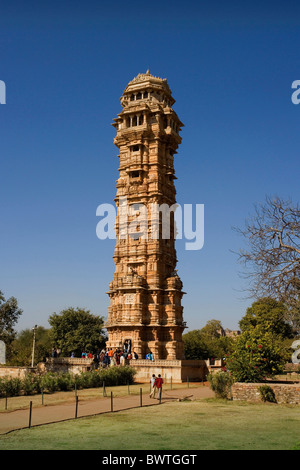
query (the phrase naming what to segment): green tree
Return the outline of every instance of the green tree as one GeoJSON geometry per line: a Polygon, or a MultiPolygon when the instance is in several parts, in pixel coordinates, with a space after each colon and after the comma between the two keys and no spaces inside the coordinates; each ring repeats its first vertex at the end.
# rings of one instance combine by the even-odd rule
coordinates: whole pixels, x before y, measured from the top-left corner
{"type": "Polygon", "coordinates": [[[208,358],[207,353],[202,337],[201,330],[193,330],[183,335],[184,348],[185,352],[185,359],[201,359],[208,358]]]}
{"type": "Polygon", "coordinates": [[[261,325],[247,329],[235,340],[233,352],[229,354],[226,360],[226,367],[231,373],[234,380],[238,382],[259,382],[278,374],[281,373],[287,360],[287,351],[283,347],[281,337],[276,335],[271,331],[266,331],[261,325]]]}
{"type": "Polygon", "coordinates": [[[200,330],[193,330],[183,335],[183,340],[185,347],[185,355],[186,359],[200,359],[219,358],[223,358],[229,350],[231,350],[233,339],[222,335],[223,329],[221,322],[217,320],[211,320],[200,330]]]}
{"type": "Polygon", "coordinates": [[[0,340],[4,341],[6,345],[6,352],[8,362],[11,357],[11,344],[17,334],[14,328],[22,312],[18,305],[17,299],[14,297],[10,297],[7,301],[0,290],[0,340]]]}
{"type": "MultiPolygon", "coordinates": [[[[9,364],[13,365],[26,366],[30,366],[32,358],[33,334],[32,329],[26,329],[18,333],[15,339],[12,343],[12,356],[9,364]]],[[[35,363],[43,361],[45,357],[49,356],[51,351],[51,346],[52,342],[49,334],[50,330],[40,326],[36,329],[35,350],[35,363]]]]}
{"type": "Polygon", "coordinates": [[[256,327],[261,327],[266,332],[270,332],[277,336],[279,336],[283,339],[292,337],[293,335],[292,327],[286,322],[287,308],[285,304],[269,297],[262,298],[253,303],[251,307],[248,308],[245,315],[239,323],[242,333],[256,327]]]}
{"type": "Polygon", "coordinates": [[[106,336],[103,330],[104,325],[104,321],[103,317],[92,315],[89,310],[78,308],[69,308],[62,311],[58,314],[55,313],[49,317],[49,323],[52,328],[50,334],[54,346],[61,349],[63,356],[69,356],[73,352],[79,357],[84,349],[88,351],[93,352],[104,346],[106,340],[106,336]]]}

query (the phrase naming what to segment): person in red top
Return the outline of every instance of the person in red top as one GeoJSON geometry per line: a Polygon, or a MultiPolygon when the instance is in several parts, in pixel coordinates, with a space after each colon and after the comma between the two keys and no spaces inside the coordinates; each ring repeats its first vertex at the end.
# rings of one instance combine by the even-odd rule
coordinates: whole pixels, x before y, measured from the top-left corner
{"type": "Polygon", "coordinates": [[[162,390],[163,378],[162,380],[160,373],[157,378],[155,380],[154,387],[155,385],[158,391],[158,398],[160,401],[162,394],[162,390]]]}

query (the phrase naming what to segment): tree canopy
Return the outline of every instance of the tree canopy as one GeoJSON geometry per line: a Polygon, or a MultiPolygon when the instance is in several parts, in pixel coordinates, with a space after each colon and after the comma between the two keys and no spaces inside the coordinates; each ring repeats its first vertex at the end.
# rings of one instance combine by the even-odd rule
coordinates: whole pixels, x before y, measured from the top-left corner
{"type": "Polygon", "coordinates": [[[52,327],[50,333],[53,345],[61,350],[62,355],[68,356],[73,352],[78,356],[80,356],[83,350],[94,352],[104,346],[106,338],[103,328],[104,328],[104,321],[103,317],[97,316],[90,313],[90,311],[82,308],[73,308],[71,307],[62,311],[58,314],[55,313],[49,317],[49,324],[52,327]]]}
{"type": "Polygon", "coordinates": [[[193,330],[183,335],[183,340],[185,347],[185,355],[186,359],[198,359],[221,358],[229,351],[232,343],[232,339],[222,335],[223,328],[221,322],[217,320],[210,320],[201,330],[193,330]]]}
{"type": "Polygon", "coordinates": [[[245,331],[236,339],[233,350],[226,359],[226,367],[231,373],[234,380],[238,382],[259,382],[282,372],[285,364],[288,360],[287,349],[283,348],[281,339],[271,331],[266,331],[260,324],[245,331]]]}
{"type": "Polygon", "coordinates": [[[17,300],[14,296],[6,300],[2,292],[0,290],[0,339],[6,344],[8,361],[11,355],[11,350],[10,346],[16,335],[15,326],[18,320],[22,313],[22,310],[19,308],[17,300]]]}
{"type": "MultiPolygon", "coordinates": [[[[33,331],[30,329],[25,329],[16,335],[15,339],[12,343],[12,354],[11,358],[9,362],[12,365],[26,366],[30,366],[32,358],[33,335],[33,331]]],[[[45,357],[49,356],[51,349],[51,339],[49,334],[50,330],[40,326],[36,328],[35,355],[34,353],[35,360],[35,364],[44,360],[45,357]]]]}
{"type": "Polygon", "coordinates": [[[285,304],[269,297],[256,300],[247,310],[245,315],[239,323],[242,333],[234,342],[232,351],[227,354],[226,361],[226,366],[233,376],[234,380],[242,382],[259,382],[282,372],[285,363],[288,362],[291,356],[290,351],[290,340],[293,336],[293,331],[291,327],[287,322],[285,317],[287,308],[285,304]]]}
{"type": "Polygon", "coordinates": [[[281,336],[283,339],[292,337],[293,333],[291,325],[286,320],[287,306],[283,303],[269,297],[259,299],[252,304],[252,306],[247,309],[245,316],[241,319],[239,323],[242,333],[258,326],[262,328],[265,332],[269,331],[277,336],[281,336]]]}

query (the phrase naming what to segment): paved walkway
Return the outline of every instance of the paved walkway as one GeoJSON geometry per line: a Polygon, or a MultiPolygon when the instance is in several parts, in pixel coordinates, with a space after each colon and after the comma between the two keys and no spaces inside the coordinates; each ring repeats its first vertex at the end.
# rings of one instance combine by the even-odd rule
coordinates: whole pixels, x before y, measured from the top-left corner
{"type": "MultiPolygon", "coordinates": [[[[69,404],[52,405],[33,407],[31,419],[31,426],[35,426],[68,420],[75,418],[76,404],[75,399],[73,403],[69,404]]],[[[28,428],[29,424],[29,408],[27,409],[17,410],[0,414],[0,434],[4,434],[14,430],[28,428]]],[[[185,398],[193,400],[212,397],[215,395],[208,386],[198,386],[200,387],[174,390],[169,390],[163,391],[162,404],[167,402],[185,398]]],[[[78,401],[77,418],[111,412],[111,397],[95,399],[94,400],[78,401]]],[[[113,398],[113,412],[140,407],[140,395],[128,395],[130,396],[117,397],[113,398]]],[[[142,399],[142,406],[155,406],[159,405],[158,399],[151,399],[148,394],[143,394],[142,399]]]]}

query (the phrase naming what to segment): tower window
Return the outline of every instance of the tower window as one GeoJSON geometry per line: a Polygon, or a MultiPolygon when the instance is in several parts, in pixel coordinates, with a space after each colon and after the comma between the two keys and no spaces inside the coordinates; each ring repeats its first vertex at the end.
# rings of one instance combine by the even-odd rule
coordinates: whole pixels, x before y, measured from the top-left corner
{"type": "Polygon", "coordinates": [[[139,151],[139,145],[135,145],[132,147],[132,151],[134,152],[139,151]]]}

